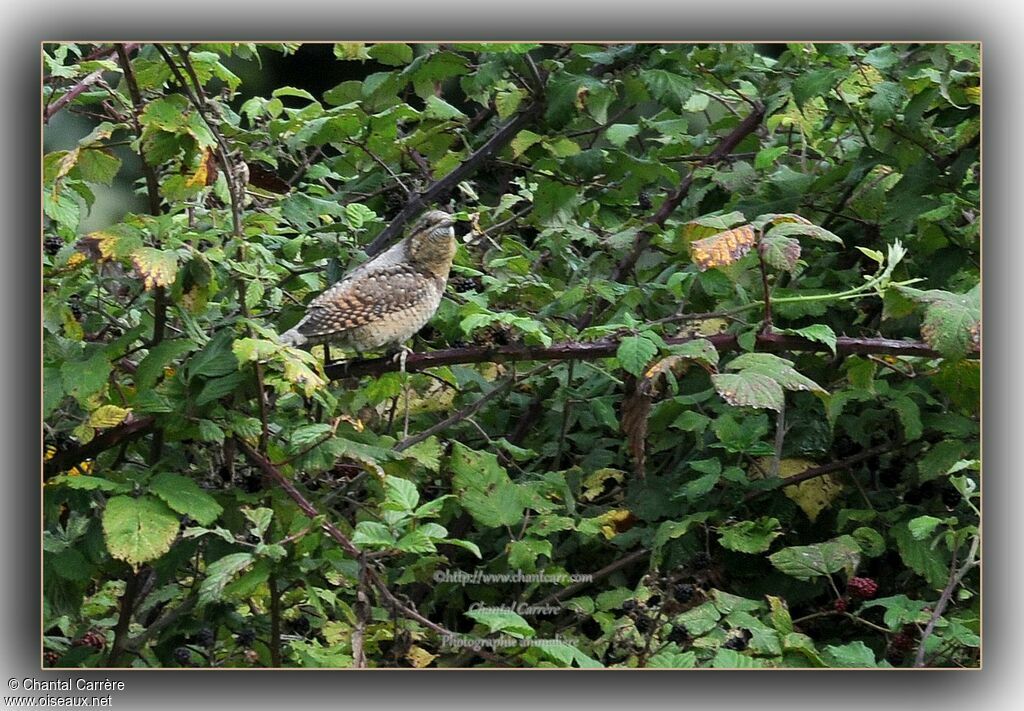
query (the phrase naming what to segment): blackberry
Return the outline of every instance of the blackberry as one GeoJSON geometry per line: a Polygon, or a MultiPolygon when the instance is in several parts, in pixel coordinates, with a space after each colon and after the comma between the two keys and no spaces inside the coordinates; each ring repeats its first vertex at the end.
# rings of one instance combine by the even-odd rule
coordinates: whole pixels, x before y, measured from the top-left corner
{"type": "Polygon", "coordinates": [[[51,256],[55,256],[64,245],[64,241],[59,237],[55,235],[50,235],[44,239],[43,247],[46,255],[51,256]]]}
{"type": "Polygon", "coordinates": [[[636,600],[631,599],[626,601],[621,605],[623,612],[630,613],[636,610],[638,605],[636,600]]]}
{"type": "Polygon", "coordinates": [[[739,633],[731,635],[722,645],[723,648],[741,652],[747,648],[751,634],[746,630],[740,630],[739,633]]]}
{"type": "Polygon", "coordinates": [[[871,599],[875,596],[878,590],[878,585],[876,581],[870,578],[860,577],[852,577],[847,584],[847,590],[851,597],[863,600],[871,599]]]}
{"type": "Polygon", "coordinates": [[[690,639],[689,634],[684,626],[674,626],[667,637],[668,641],[681,645],[687,643],[690,639]]]}
{"type": "Polygon", "coordinates": [[[695,569],[701,570],[710,566],[712,561],[710,555],[705,552],[698,552],[692,560],[692,564],[695,569]]]}
{"type": "Polygon", "coordinates": [[[846,611],[848,607],[848,599],[844,597],[838,599],[834,601],[833,608],[836,612],[840,612],[841,613],[846,611]]]}
{"type": "Polygon", "coordinates": [[[196,632],[194,639],[197,644],[203,647],[209,647],[213,645],[215,641],[215,634],[212,629],[205,627],[196,632]]]}
{"type": "Polygon", "coordinates": [[[942,502],[947,508],[952,509],[956,508],[959,504],[961,500],[961,493],[952,487],[942,489],[941,498],[942,502]]]}
{"type": "Polygon", "coordinates": [[[88,646],[101,651],[105,646],[106,641],[103,635],[96,631],[92,630],[87,632],[73,642],[73,646],[88,646]]]}
{"type": "Polygon", "coordinates": [[[173,652],[173,657],[176,662],[181,665],[188,665],[191,660],[191,651],[186,647],[178,647],[173,652]]]}
{"type": "Polygon", "coordinates": [[[677,583],[673,588],[673,595],[676,601],[682,604],[684,604],[690,601],[694,595],[695,589],[694,585],[685,583],[677,583]]]}
{"type": "Polygon", "coordinates": [[[642,210],[647,210],[651,209],[652,205],[651,197],[649,193],[645,191],[639,193],[638,197],[637,202],[638,207],[642,210]]]}
{"type": "Polygon", "coordinates": [[[56,666],[59,662],[61,656],[59,652],[52,650],[46,650],[43,655],[44,665],[50,667],[56,666]]]}
{"type": "Polygon", "coordinates": [[[300,616],[292,622],[292,628],[295,633],[301,636],[304,636],[309,633],[311,626],[308,618],[304,616],[300,616]]]}
{"type": "Polygon", "coordinates": [[[650,607],[656,607],[660,605],[662,601],[661,595],[652,595],[647,601],[647,605],[650,607]]]}
{"type": "Polygon", "coordinates": [[[905,631],[901,631],[892,637],[889,644],[889,649],[891,653],[902,657],[915,649],[917,642],[914,636],[905,631]]]}
{"type": "Polygon", "coordinates": [[[642,634],[646,634],[652,630],[654,625],[653,619],[645,615],[641,615],[636,618],[634,623],[638,631],[642,634]]]}
{"type": "Polygon", "coordinates": [[[237,642],[240,646],[247,647],[251,645],[255,641],[256,635],[255,630],[250,627],[246,627],[239,631],[235,636],[237,642]]]}
{"type": "Polygon", "coordinates": [[[483,291],[483,284],[481,278],[477,276],[469,277],[460,277],[449,277],[449,284],[455,292],[460,293],[471,291],[483,291]]]}

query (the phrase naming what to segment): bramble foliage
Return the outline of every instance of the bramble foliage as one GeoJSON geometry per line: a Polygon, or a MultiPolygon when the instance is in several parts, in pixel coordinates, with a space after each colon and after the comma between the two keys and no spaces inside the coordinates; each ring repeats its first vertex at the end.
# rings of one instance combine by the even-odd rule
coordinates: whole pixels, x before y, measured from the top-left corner
{"type": "Polygon", "coordinates": [[[294,56],[297,45],[51,45],[43,48],[45,116],[79,111],[95,121],[74,147],[44,155],[44,645],[49,663],[64,666],[457,666],[780,667],[973,666],[979,664],[979,49],[977,45],[412,45],[346,43],[320,73],[353,76],[320,95],[289,85],[255,96],[241,79],[294,56]],[[431,205],[457,213],[461,240],[446,299],[412,346],[419,353],[446,350],[446,364],[401,374],[389,359],[365,361],[359,378],[323,364],[324,353],[281,346],[276,337],[299,319],[306,303],[382,243],[374,238],[431,205]],[[99,192],[127,178],[150,207],[89,233],[80,228],[99,192]],[[458,582],[457,571],[513,577],[458,582]],[[142,170],[123,160],[123,145],[137,153],[142,170]]]}

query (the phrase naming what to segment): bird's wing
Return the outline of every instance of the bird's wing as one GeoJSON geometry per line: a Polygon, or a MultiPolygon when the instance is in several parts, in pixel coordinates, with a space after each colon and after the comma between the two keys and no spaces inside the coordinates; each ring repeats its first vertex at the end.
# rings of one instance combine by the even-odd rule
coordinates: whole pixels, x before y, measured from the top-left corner
{"type": "Polygon", "coordinates": [[[430,279],[407,264],[392,264],[379,266],[352,274],[336,284],[313,300],[310,304],[306,317],[295,327],[298,332],[309,338],[342,335],[347,331],[387,318],[389,314],[403,310],[415,305],[424,297],[424,288],[430,279]]]}

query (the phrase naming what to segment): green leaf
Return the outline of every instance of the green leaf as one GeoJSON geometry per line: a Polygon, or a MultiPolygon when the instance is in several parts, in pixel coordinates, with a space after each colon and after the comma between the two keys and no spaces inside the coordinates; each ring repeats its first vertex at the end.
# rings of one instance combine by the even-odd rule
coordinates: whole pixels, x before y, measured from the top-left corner
{"type": "Polygon", "coordinates": [[[787,153],[789,149],[787,146],[776,146],[762,149],[756,154],[754,164],[755,169],[760,170],[766,169],[772,166],[778,158],[787,153]]]}
{"type": "Polygon", "coordinates": [[[892,527],[890,531],[896,542],[901,559],[912,570],[923,578],[936,590],[941,590],[946,584],[949,574],[948,553],[942,549],[933,547],[926,541],[918,540],[910,529],[906,522],[892,527]]]}
{"type": "Polygon", "coordinates": [[[491,633],[499,632],[504,633],[516,638],[533,637],[536,633],[529,623],[518,614],[510,610],[498,609],[471,609],[464,613],[477,622],[486,626],[491,633]]]}
{"type": "Polygon", "coordinates": [[[519,157],[532,146],[540,142],[544,137],[529,130],[522,130],[513,138],[510,144],[515,157],[519,157]]]}
{"type": "Polygon", "coordinates": [[[616,353],[616,357],[623,369],[639,378],[645,372],[647,367],[658,351],[658,346],[655,342],[643,335],[624,337],[620,342],[616,353]]]}
{"type": "Polygon", "coordinates": [[[400,511],[412,511],[419,503],[419,494],[415,484],[407,479],[388,475],[385,480],[386,497],[382,507],[386,509],[400,511]]]}
{"type": "Polygon", "coordinates": [[[827,645],[823,651],[823,656],[833,667],[848,668],[876,668],[877,664],[873,651],[862,642],[858,640],[841,646],[827,645]]]}
{"type": "Polygon", "coordinates": [[[393,66],[400,66],[408,64],[413,60],[413,50],[408,44],[402,43],[379,43],[374,45],[366,52],[370,57],[386,65],[393,66]]]}
{"type": "Polygon", "coordinates": [[[719,527],[719,542],[725,549],[746,553],[760,553],[769,549],[773,540],[783,534],[779,529],[780,523],[778,519],[767,517],[762,517],[754,521],[740,521],[733,524],[719,527]]]}
{"type": "Polygon", "coordinates": [[[691,651],[683,652],[663,651],[651,657],[647,666],[651,668],[675,669],[694,668],[696,665],[696,654],[691,651]]]}
{"type": "Polygon", "coordinates": [[[717,392],[729,405],[769,409],[781,412],[784,407],[784,394],[781,386],[775,379],[758,373],[745,371],[740,373],[713,374],[711,378],[717,392]]]}
{"type": "Polygon", "coordinates": [[[186,339],[175,339],[162,342],[152,348],[139,364],[134,375],[137,390],[141,391],[148,390],[154,386],[159,378],[164,374],[164,368],[169,364],[194,348],[195,344],[191,341],[186,339]]]}
{"type": "Polygon", "coordinates": [[[919,540],[923,540],[929,538],[936,528],[943,523],[943,520],[929,515],[924,515],[914,518],[907,522],[907,526],[914,539],[919,540]]]}
{"type": "Polygon", "coordinates": [[[812,69],[802,73],[792,84],[791,90],[798,108],[802,108],[807,101],[812,98],[826,95],[840,80],[841,72],[833,69],[812,69]]]}
{"type": "Polygon", "coordinates": [[[209,564],[205,572],[205,577],[199,585],[198,602],[200,608],[212,602],[219,600],[226,585],[236,576],[255,562],[253,554],[245,552],[228,554],[209,564]]]}
{"type": "Polygon", "coordinates": [[[775,238],[796,236],[813,238],[820,241],[833,242],[842,245],[842,240],[837,235],[819,226],[811,224],[806,224],[798,222],[784,222],[773,226],[767,234],[775,238]]]}
{"type": "Polygon", "coordinates": [[[383,524],[373,521],[361,521],[356,526],[352,538],[352,542],[356,545],[362,547],[393,547],[396,543],[396,539],[389,529],[383,524]]]}
{"type": "Polygon", "coordinates": [[[837,337],[833,330],[828,326],[823,324],[814,324],[812,325],[798,329],[777,329],[781,333],[796,335],[817,342],[827,345],[834,355],[836,354],[837,337]]]}
{"type": "Polygon", "coordinates": [[[76,166],[82,178],[88,182],[111,185],[121,166],[121,160],[114,156],[104,149],[88,149],[80,151],[76,166]]]}
{"type": "Polygon", "coordinates": [[[223,511],[222,507],[212,496],[201,489],[194,480],[181,475],[164,472],[156,475],[150,482],[150,490],[168,504],[172,509],[181,514],[187,515],[202,526],[209,526],[218,518],[223,511]]]}
{"type": "Polygon", "coordinates": [[[711,365],[717,365],[719,361],[719,355],[716,348],[712,342],[703,338],[699,338],[679,345],[673,345],[669,347],[670,354],[702,361],[711,365]]]}
{"type": "Polygon", "coordinates": [[[141,564],[158,558],[169,550],[178,532],[180,520],[162,501],[149,496],[134,498],[127,496],[116,496],[107,502],[103,515],[103,529],[107,547],[113,557],[127,562],[136,568],[141,564]]]}
{"type": "Polygon", "coordinates": [[[775,567],[785,574],[804,580],[831,574],[845,569],[849,572],[855,570],[860,558],[860,549],[855,538],[847,534],[823,543],[804,546],[796,546],[785,548],[769,556],[769,559],[775,567]]]}
{"type": "Polygon", "coordinates": [[[81,361],[68,361],[63,364],[60,371],[64,392],[78,400],[80,404],[85,404],[93,396],[103,391],[112,370],[112,365],[103,354],[97,353],[87,360],[81,361]]]}
{"type": "Polygon", "coordinates": [[[738,669],[761,668],[765,666],[764,662],[761,660],[730,649],[719,648],[711,662],[711,668],[722,669],[738,669]]]}
{"type": "Polygon", "coordinates": [[[896,287],[900,293],[927,307],[921,329],[921,334],[929,346],[940,352],[946,358],[957,359],[979,349],[981,336],[980,305],[980,285],[965,294],[956,294],[939,290],[922,291],[908,287],[896,287]]]}
{"type": "Polygon", "coordinates": [[[769,604],[770,613],[769,618],[774,628],[782,634],[791,634],[794,630],[792,619],[785,600],[774,596],[768,595],[766,598],[769,604]]]}
{"type": "Polygon", "coordinates": [[[824,389],[813,381],[799,373],[792,367],[792,362],[769,353],[745,353],[731,360],[726,368],[730,370],[739,370],[744,374],[757,374],[769,377],[788,390],[824,393],[824,389]]]}
{"type": "Polygon", "coordinates": [[[760,240],[759,249],[767,264],[777,269],[792,271],[797,267],[801,253],[801,248],[798,240],[790,237],[775,235],[767,235],[760,240]]]}
{"type": "Polygon", "coordinates": [[[605,135],[608,141],[617,147],[621,147],[630,139],[639,134],[639,127],[634,124],[614,124],[605,129],[605,135]]]}
{"type": "Polygon", "coordinates": [[[443,120],[457,120],[461,121],[469,119],[464,113],[442,99],[432,95],[426,98],[426,108],[424,114],[427,118],[443,120]]]}
{"type": "Polygon", "coordinates": [[[177,275],[178,265],[178,257],[174,251],[167,251],[146,247],[135,250],[132,255],[132,261],[147,290],[151,290],[159,286],[170,286],[174,281],[177,275]]]}

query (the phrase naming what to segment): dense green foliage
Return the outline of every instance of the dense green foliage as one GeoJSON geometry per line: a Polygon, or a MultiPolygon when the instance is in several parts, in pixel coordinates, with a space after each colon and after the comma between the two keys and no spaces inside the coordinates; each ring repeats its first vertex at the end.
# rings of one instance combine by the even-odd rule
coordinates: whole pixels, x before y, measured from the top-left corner
{"type": "Polygon", "coordinates": [[[96,121],[74,148],[44,155],[44,645],[48,663],[63,666],[586,666],[675,667],[976,666],[979,662],[979,48],[975,45],[336,45],[325,75],[359,76],[318,95],[288,85],[254,97],[240,79],[295,55],[290,45],[61,45],[44,47],[44,115],[76,111],[96,121]],[[411,344],[418,354],[445,350],[445,364],[402,374],[386,359],[366,361],[359,377],[276,341],[320,291],[365,257],[363,250],[423,191],[431,205],[457,212],[462,240],[441,310],[411,344]],[[79,229],[99,191],[127,177],[149,208],[96,231],[79,229]],[[457,571],[513,577],[459,582],[457,571]],[[140,157],[141,172],[120,157],[126,145],[140,157]]]}

